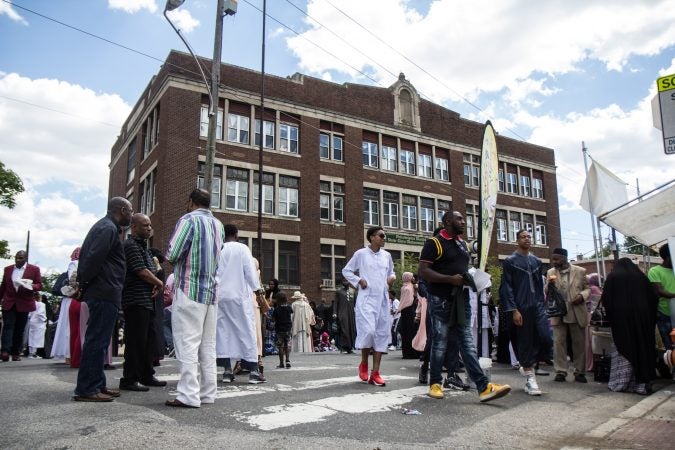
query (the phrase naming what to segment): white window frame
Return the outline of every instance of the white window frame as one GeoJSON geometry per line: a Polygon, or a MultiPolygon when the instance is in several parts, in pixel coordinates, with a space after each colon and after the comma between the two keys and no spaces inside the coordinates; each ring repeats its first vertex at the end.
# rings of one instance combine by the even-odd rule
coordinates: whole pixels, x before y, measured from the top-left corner
{"type": "Polygon", "coordinates": [[[331,141],[331,137],[329,133],[321,132],[319,138],[319,145],[320,155],[319,155],[321,159],[330,159],[331,153],[331,147],[330,145],[331,141]],[[323,141],[325,137],[325,142],[323,141]]]}
{"type": "MultiPolygon", "coordinates": [[[[274,185],[266,184],[263,183],[262,188],[263,200],[262,202],[263,208],[262,215],[274,215],[274,185]]],[[[258,189],[259,191],[258,183],[258,179],[253,180],[252,189],[253,193],[252,198],[252,204],[251,211],[257,213],[258,211],[258,189]]]]}
{"type": "MultiPolygon", "coordinates": [[[[264,120],[263,123],[264,133],[262,137],[263,139],[263,148],[271,149],[275,149],[275,130],[276,124],[272,121],[264,120]],[[271,129],[267,128],[271,125],[271,129]]],[[[261,119],[255,119],[255,123],[254,144],[257,147],[261,146],[258,141],[261,137],[260,127],[261,125],[261,119]]]]}
{"type": "Polygon", "coordinates": [[[427,232],[433,232],[435,225],[434,208],[420,207],[420,231],[427,232]]]}
{"type": "Polygon", "coordinates": [[[372,225],[379,226],[379,200],[372,199],[368,198],[363,198],[364,212],[364,224],[368,225],[372,225]]]}
{"type": "Polygon", "coordinates": [[[517,175],[516,173],[508,172],[507,171],[506,177],[507,175],[506,183],[507,193],[514,194],[518,194],[517,175]]]}
{"type": "Polygon", "coordinates": [[[416,173],[415,153],[410,150],[401,150],[399,156],[401,173],[411,175],[415,175],[416,173]]]}
{"type": "Polygon", "coordinates": [[[402,204],[402,228],[408,230],[417,230],[417,205],[402,204]]]}
{"type": "Polygon", "coordinates": [[[397,151],[395,147],[387,146],[382,144],[381,153],[381,168],[384,170],[397,172],[397,151]]]}
{"type": "Polygon", "coordinates": [[[500,218],[496,218],[495,222],[496,222],[497,239],[498,241],[507,242],[508,240],[508,236],[507,219],[500,218]]]}
{"type": "Polygon", "coordinates": [[[247,211],[248,204],[249,188],[249,182],[247,181],[236,179],[228,179],[226,182],[226,209],[238,211],[247,211]],[[229,206],[229,199],[234,198],[234,202],[233,206],[229,206]]]}
{"type": "Polygon", "coordinates": [[[362,141],[362,147],[363,165],[366,167],[378,168],[378,160],[379,156],[378,145],[379,144],[367,141],[362,141]]]}
{"type": "Polygon", "coordinates": [[[527,175],[521,175],[520,178],[520,195],[523,196],[529,197],[530,195],[530,177],[527,175]]]}
{"type": "Polygon", "coordinates": [[[279,189],[279,194],[278,207],[279,215],[283,217],[298,217],[299,205],[299,189],[290,187],[280,186],[279,189]]]}
{"type": "Polygon", "coordinates": [[[392,228],[399,228],[399,204],[396,202],[383,201],[383,227],[392,228]]]}
{"type": "Polygon", "coordinates": [[[546,225],[541,223],[536,223],[535,226],[535,244],[544,246],[548,245],[548,243],[546,231],[546,225]]]}
{"type": "Polygon", "coordinates": [[[280,139],[279,150],[293,154],[299,154],[299,129],[297,125],[286,123],[280,123],[280,139]]]}
{"type": "Polygon", "coordinates": [[[532,194],[533,198],[542,199],[543,199],[543,180],[539,178],[532,178],[532,194]]]}
{"type": "Polygon", "coordinates": [[[449,161],[445,158],[435,157],[435,163],[436,179],[444,181],[449,181],[449,161]]]}
{"type": "Polygon", "coordinates": [[[250,117],[234,113],[228,113],[228,141],[243,144],[249,144],[250,122],[250,117]],[[237,134],[233,137],[233,132],[237,134]]]}
{"type": "Polygon", "coordinates": [[[432,178],[433,174],[432,167],[432,159],[431,155],[419,154],[418,157],[418,176],[426,178],[432,178]]]}
{"type": "MultiPolygon", "coordinates": [[[[201,105],[200,122],[200,137],[207,138],[208,136],[209,118],[208,113],[209,107],[205,105],[201,105]]],[[[222,140],[224,111],[222,109],[218,109],[217,117],[216,140],[222,140]]]]}

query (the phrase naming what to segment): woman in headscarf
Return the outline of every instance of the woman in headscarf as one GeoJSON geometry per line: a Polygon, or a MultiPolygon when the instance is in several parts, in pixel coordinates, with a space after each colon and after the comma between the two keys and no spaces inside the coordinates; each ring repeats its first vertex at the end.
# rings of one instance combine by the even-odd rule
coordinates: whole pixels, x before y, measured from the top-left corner
{"type": "MultiPolygon", "coordinates": [[[[67,364],[70,364],[71,347],[70,340],[70,329],[69,314],[71,299],[69,296],[64,296],[61,301],[58,320],[51,352],[51,357],[57,359],[65,358],[67,364]]],[[[76,271],[79,258],[80,247],[77,247],[71,254],[67,272],[68,281],[70,280],[73,273],[76,271]]]]}
{"type": "Polygon", "coordinates": [[[651,381],[655,373],[655,360],[654,356],[655,342],[656,307],[658,299],[646,275],[628,258],[620,258],[607,278],[601,298],[611,325],[613,339],[617,350],[611,353],[610,379],[608,384],[609,390],[633,392],[645,395],[651,393],[651,381]]]}
{"type": "MultiPolygon", "coordinates": [[[[590,294],[586,304],[589,315],[597,305],[602,295],[602,290],[600,287],[600,279],[597,273],[587,275],[590,290],[590,294]]],[[[593,370],[593,358],[592,343],[591,326],[586,327],[585,345],[586,365],[586,369],[589,373],[593,370]]]]}
{"type": "Polygon", "coordinates": [[[400,296],[399,311],[401,315],[399,321],[399,327],[401,338],[402,359],[418,359],[419,355],[412,345],[412,341],[417,331],[418,325],[415,321],[416,299],[416,289],[413,281],[414,277],[411,272],[404,272],[402,276],[402,284],[400,296]]]}

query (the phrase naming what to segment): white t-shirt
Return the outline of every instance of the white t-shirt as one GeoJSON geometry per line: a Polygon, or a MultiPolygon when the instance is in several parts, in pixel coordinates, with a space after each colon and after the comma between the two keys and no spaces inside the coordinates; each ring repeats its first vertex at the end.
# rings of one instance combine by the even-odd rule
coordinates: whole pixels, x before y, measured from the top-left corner
{"type": "Polygon", "coordinates": [[[392,302],[391,307],[392,312],[394,312],[393,317],[394,321],[395,320],[399,319],[401,314],[399,310],[399,308],[400,300],[395,298],[392,302]]]}

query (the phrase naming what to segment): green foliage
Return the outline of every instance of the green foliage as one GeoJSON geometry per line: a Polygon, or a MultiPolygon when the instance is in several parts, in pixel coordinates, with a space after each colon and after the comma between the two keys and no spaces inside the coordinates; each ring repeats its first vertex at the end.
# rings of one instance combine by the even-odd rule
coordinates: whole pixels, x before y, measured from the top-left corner
{"type": "Polygon", "coordinates": [[[491,300],[493,304],[498,305],[499,303],[499,291],[503,269],[497,257],[489,257],[486,266],[486,270],[491,276],[492,287],[490,288],[491,296],[491,300]]]}
{"type": "Polygon", "coordinates": [[[15,197],[20,193],[24,191],[24,187],[22,181],[16,173],[9,169],[5,168],[5,166],[0,160],[0,205],[5,206],[11,209],[15,207],[15,197]]]}
{"type": "MultiPolygon", "coordinates": [[[[611,255],[612,251],[610,247],[610,243],[603,245],[601,253],[602,257],[607,257],[611,255]]],[[[590,256],[590,259],[594,259],[598,257],[598,254],[594,253],[590,256]]]]}
{"type": "Polygon", "coordinates": [[[410,272],[416,275],[418,271],[419,261],[419,257],[417,254],[405,253],[404,259],[394,261],[394,271],[397,278],[392,288],[397,294],[397,298],[400,294],[400,290],[402,283],[402,274],[405,272],[410,272]]]}
{"type": "Polygon", "coordinates": [[[623,245],[623,252],[633,254],[642,254],[646,251],[648,255],[657,256],[658,252],[652,249],[641,244],[636,240],[632,237],[626,235],[623,245]]]}
{"type": "Polygon", "coordinates": [[[0,240],[0,259],[10,259],[11,257],[11,253],[9,248],[8,241],[4,240],[0,240]]]}

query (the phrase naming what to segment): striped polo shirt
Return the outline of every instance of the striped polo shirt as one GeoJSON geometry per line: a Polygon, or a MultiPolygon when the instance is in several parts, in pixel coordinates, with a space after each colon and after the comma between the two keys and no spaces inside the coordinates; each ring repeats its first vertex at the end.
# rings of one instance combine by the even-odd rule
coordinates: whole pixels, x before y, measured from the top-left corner
{"type": "Polygon", "coordinates": [[[202,304],[216,304],[216,271],[220,253],[224,239],[224,228],[221,222],[215,218],[210,210],[200,208],[186,214],[180,218],[169,241],[166,257],[174,266],[175,289],[180,289],[189,299],[202,304]]]}

